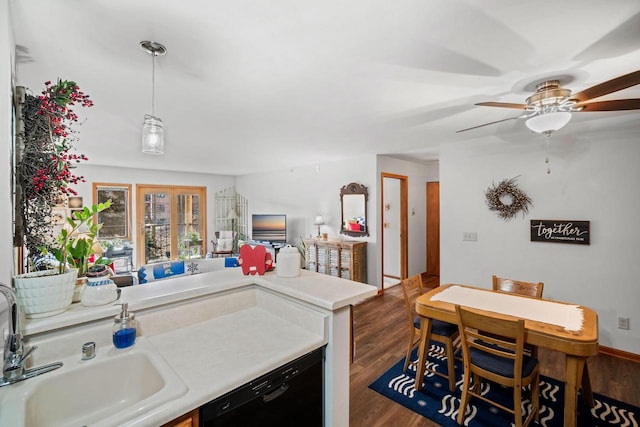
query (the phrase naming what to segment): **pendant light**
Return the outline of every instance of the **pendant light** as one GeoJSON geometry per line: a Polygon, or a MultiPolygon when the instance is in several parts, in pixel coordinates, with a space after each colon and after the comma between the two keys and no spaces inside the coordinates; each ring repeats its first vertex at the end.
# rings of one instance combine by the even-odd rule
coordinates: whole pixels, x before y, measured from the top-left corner
{"type": "Polygon", "coordinates": [[[148,154],[154,154],[159,155],[164,153],[164,136],[163,123],[161,119],[154,116],[155,86],[155,56],[162,56],[166,54],[166,47],[159,43],[152,41],[141,41],[140,46],[144,51],[151,55],[152,59],[152,91],[151,114],[145,114],[142,131],[142,152],[148,154]]]}

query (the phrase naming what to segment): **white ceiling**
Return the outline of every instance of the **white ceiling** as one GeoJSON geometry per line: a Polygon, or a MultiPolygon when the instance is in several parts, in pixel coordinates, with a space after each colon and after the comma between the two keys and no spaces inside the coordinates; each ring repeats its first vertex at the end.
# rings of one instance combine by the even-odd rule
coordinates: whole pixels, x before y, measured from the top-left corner
{"type": "MultiPolygon", "coordinates": [[[[213,0],[9,0],[16,42],[16,83],[39,93],[45,81],[60,78],[74,80],[94,99],[95,107],[76,110],[84,120],[77,149],[88,156],[92,164],[238,175],[349,158],[363,154],[386,154],[423,160],[438,159],[440,145],[495,135],[502,140],[542,137],[529,132],[521,119],[458,134],[455,130],[518,115],[518,110],[473,106],[480,101],[524,102],[537,82],[555,77],[575,92],[640,68],[640,2],[636,0],[548,0],[526,1],[500,0],[320,0],[223,1],[213,0]],[[156,58],[155,114],[165,121],[165,156],[143,155],[140,151],[141,126],[144,115],[151,112],[151,56],[139,49],[141,40],[155,40],[167,46],[168,55],[156,58]]],[[[579,113],[556,135],[559,140],[564,136],[593,130],[640,132],[640,111],[579,113]]],[[[640,85],[612,94],[603,99],[640,98],[640,85]]]]}

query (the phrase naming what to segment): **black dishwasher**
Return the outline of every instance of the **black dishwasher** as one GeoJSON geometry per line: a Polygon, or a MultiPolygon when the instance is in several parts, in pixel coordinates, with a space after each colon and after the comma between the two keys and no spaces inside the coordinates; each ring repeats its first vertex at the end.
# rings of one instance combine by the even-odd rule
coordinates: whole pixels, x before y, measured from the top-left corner
{"type": "Polygon", "coordinates": [[[324,346],[301,357],[247,383],[200,407],[200,427],[243,426],[323,426],[323,372],[324,346]]]}

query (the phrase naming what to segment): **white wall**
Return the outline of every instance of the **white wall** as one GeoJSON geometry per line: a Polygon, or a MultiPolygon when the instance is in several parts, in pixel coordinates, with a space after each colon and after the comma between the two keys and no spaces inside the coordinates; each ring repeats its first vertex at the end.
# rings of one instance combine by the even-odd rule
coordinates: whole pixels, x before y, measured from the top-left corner
{"type": "MultiPolygon", "coordinates": [[[[369,237],[356,239],[368,241],[368,283],[380,287],[382,282],[381,275],[380,254],[377,245],[381,231],[377,219],[379,215],[378,201],[381,171],[409,176],[409,274],[418,274],[426,270],[425,233],[425,182],[438,180],[438,162],[427,165],[381,156],[363,156],[358,158],[316,165],[295,167],[291,169],[236,177],[219,175],[182,173],[137,169],[108,167],[92,165],[90,161],[79,165],[75,172],[86,177],[87,182],[73,187],[83,197],[85,205],[92,203],[92,182],[105,182],[131,184],[133,188],[132,203],[136,205],[135,184],[157,184],[206,186],[208,202],[207,211],[207,242],[211,240],[214,230],[214,196],[216,192],[235,185],[237,192],[247,198],[249,205],[249,213],[287,213],[288,242],[296,244],[301,236],[308,237],[317,235],[317,227],[312,224],[315,215],[322,215],[326,223],[321,228],[321,232],[328,233],[330,238],[354,239],[340,234],[340,203],[339,192],[341,187],[351,182],[356,182],[367,186],[369,190],[367,209],[368,222],[371,228],[369,237]]],[[[135,227],[136,221],[135,208],[132,212],[132,222],[135,227]]]]}
{"type": "Polygon", "coordinates": [[[308,237],[317,235],[317,227],[312,224],[315,216],[322,215],[325,223],[321,228],[321,233],[328,233],[330,239],[340,238],[367,241],[368,283],[379,287],[380,279],[376,267],[376,240],[375,226],[371,227],[369,237],[355,238],[339,234],[341,218],[340,203],[340,188],[352,182],[358,183],[368,187],[369,197],[367,208],[367,224],[377,224],[377,201],[375,189],[377,185],[375,156],[368,155],[342,161],[321,164],[316,166],[301,166],[286,170],[240,176],[236,180],[236,191],[248,199],[249,215],[256,213],[283,213],[287,215],[287,238],[289,243],[297,244],[301,236],[308,237]]]}
{"type": "Polygon", "coordinates": [[[640,260],[638,219],[640,211],[640,192],[637,188],[640,178],[640,146],[638,139],[640,123],[619,122],[618,127],[627,127],[629,131],[620,139],[611,139],[606,129],[598,130],[584,123],[551,138],[551,175],[546,174],[544,162],[545,152],[542,135],[535,135],[519,140],[478,139],[468,143],[446,144],[441,147],[440,172],[441,219],[441,283],[462,283],[490,287],[491,274],[529,281],[545,282],[544,297],[576,303],[596,310],[599,317],[600,343],[605,346],[640,354],[640,260]],[[506,223],[486,208],[484,192],[492,183],[518,175],[521,189],[533,199],[534,205],[526,217],[519,216],[506,223]],[[591,245],[580,245],[530,242],[529,228],[531,219],[590,220],[591,245]],[[631,316],[631,329],[627,331],[617,329],[617,316],[631,316]],[[463,231],[477,231],[478,242],[462,242],[463,231]]]}

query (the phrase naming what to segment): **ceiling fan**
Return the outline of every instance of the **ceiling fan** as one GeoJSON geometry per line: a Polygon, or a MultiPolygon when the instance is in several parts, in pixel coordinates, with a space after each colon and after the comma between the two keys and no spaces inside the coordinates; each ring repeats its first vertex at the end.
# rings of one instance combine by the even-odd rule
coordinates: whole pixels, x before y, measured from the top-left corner
{"type": "Polygon", "coordinates": [[[561,128],[568,123],[573,112],[611,111],[636,110],[640,109],[640,98],[587,102],[593,99],[640,84],[640,70],[603,82],[572,95],[571,90],[561,87],[559,80],[548,80],[537,84],[535,93],[528,97],[525,104],[498,102],[482,102],[474,105],[518,109],[524,111],[521,115],[479,125],[457,131],[457,133],[511,120],[527,118],[526,124],[528,128],[537,133],[549,134],[561,128]]]}

